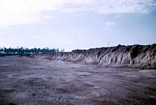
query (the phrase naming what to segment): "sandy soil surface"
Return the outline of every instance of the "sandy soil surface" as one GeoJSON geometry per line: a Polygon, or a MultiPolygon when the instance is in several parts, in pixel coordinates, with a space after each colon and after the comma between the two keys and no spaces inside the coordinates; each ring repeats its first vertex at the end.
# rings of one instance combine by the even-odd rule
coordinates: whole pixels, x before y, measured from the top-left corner
{"type": "Polygon", "coordinates": [[[116,68],[109,68],[103,67],[96,65],[86,65],[60,61],[52,61],[44,59],[36,59],[23,57],[13,56],[8,57],[0,57],[0,105],[156,105],[156,70],[144,70],[116,68]]]}

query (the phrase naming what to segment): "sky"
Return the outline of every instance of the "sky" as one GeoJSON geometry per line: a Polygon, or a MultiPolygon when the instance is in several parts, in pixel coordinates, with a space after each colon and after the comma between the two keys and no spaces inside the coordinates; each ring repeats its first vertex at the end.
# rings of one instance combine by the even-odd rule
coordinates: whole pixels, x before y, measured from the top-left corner
{"type": "Polygon", "coordinates": [[[76,49],[87,49],[91,48],[102,47],[115,46],[119,44],[124,45],[143,44],[143,45],[156,43],[156,0],[0,0],[0,47],[11,47],[15,48],[19,47],[30,48],[38,47],[42,48],[46,47],[53,48],[65,49],[65,51],[70,51],[76,49]]]}

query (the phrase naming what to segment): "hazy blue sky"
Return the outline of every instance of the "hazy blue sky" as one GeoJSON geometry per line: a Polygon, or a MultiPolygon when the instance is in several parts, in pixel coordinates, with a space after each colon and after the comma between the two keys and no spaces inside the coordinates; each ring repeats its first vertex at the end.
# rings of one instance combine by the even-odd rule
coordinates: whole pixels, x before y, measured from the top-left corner
{"type": "Polygon", "coordinates": [[[21,46],[30,48],[34,47],[38,47],[63,48],[67,51],[74,49],[85,49],[99,47],[104,47],[108,46],[108,41],[111,47],[120,44],[128,45],[135,44],[151,44],[156,42],[156,0],[0,0],[0,47],[14,47],[21,46]]]}

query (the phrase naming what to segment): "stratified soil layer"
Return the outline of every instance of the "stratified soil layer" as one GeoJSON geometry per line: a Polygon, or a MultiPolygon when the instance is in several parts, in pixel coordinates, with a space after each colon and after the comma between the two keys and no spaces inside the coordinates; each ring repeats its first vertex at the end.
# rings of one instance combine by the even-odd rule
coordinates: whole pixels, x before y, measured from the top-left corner
{"type": "Polygon", "coordinates": [[[87,65],[79,63],[67,62],[56,60],[51,61],[46,59],[38,58],[38,59],[23,57],[13,56],[7,57],[0,57],[0,105],[156,105],[156,70],[152,70],[144,69],[145,70],[123,68],[107,67],[100,65],[95,65],[89,64],[87,65]]]}
{"type": "Polygon", "coordinates": [[[156,69],[156,44],[151,44],[153,45],[128,45],[130,46],[120,45],[112,47],[93,48],[88,50],[74,50],[71,52],[63,52],[48,54],[43,54],[32,56],[37,58],[40,57],[52,60],[60,60],[72,62],[77,62],[91,64],[96,64],[108,66],[113,66],[137,68],[144,69],[146,68],[151,69],[156,69]]]}

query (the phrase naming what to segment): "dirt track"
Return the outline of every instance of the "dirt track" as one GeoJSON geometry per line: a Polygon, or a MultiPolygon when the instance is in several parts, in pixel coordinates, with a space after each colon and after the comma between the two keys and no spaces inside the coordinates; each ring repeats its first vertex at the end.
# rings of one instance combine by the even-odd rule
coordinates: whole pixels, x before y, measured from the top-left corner
{"type": "Polygon", "coordinates": [[[156,70],[139,70],[133,69],[113,68],[109,68],[103,67],[96,65],[86,65],[67,62],[59,61],[52,61],[44,59],[35,59],[23,57],[12,56],[10,57],[0,57],[0,105],[44,105],[156,105],[156,70]]]}

